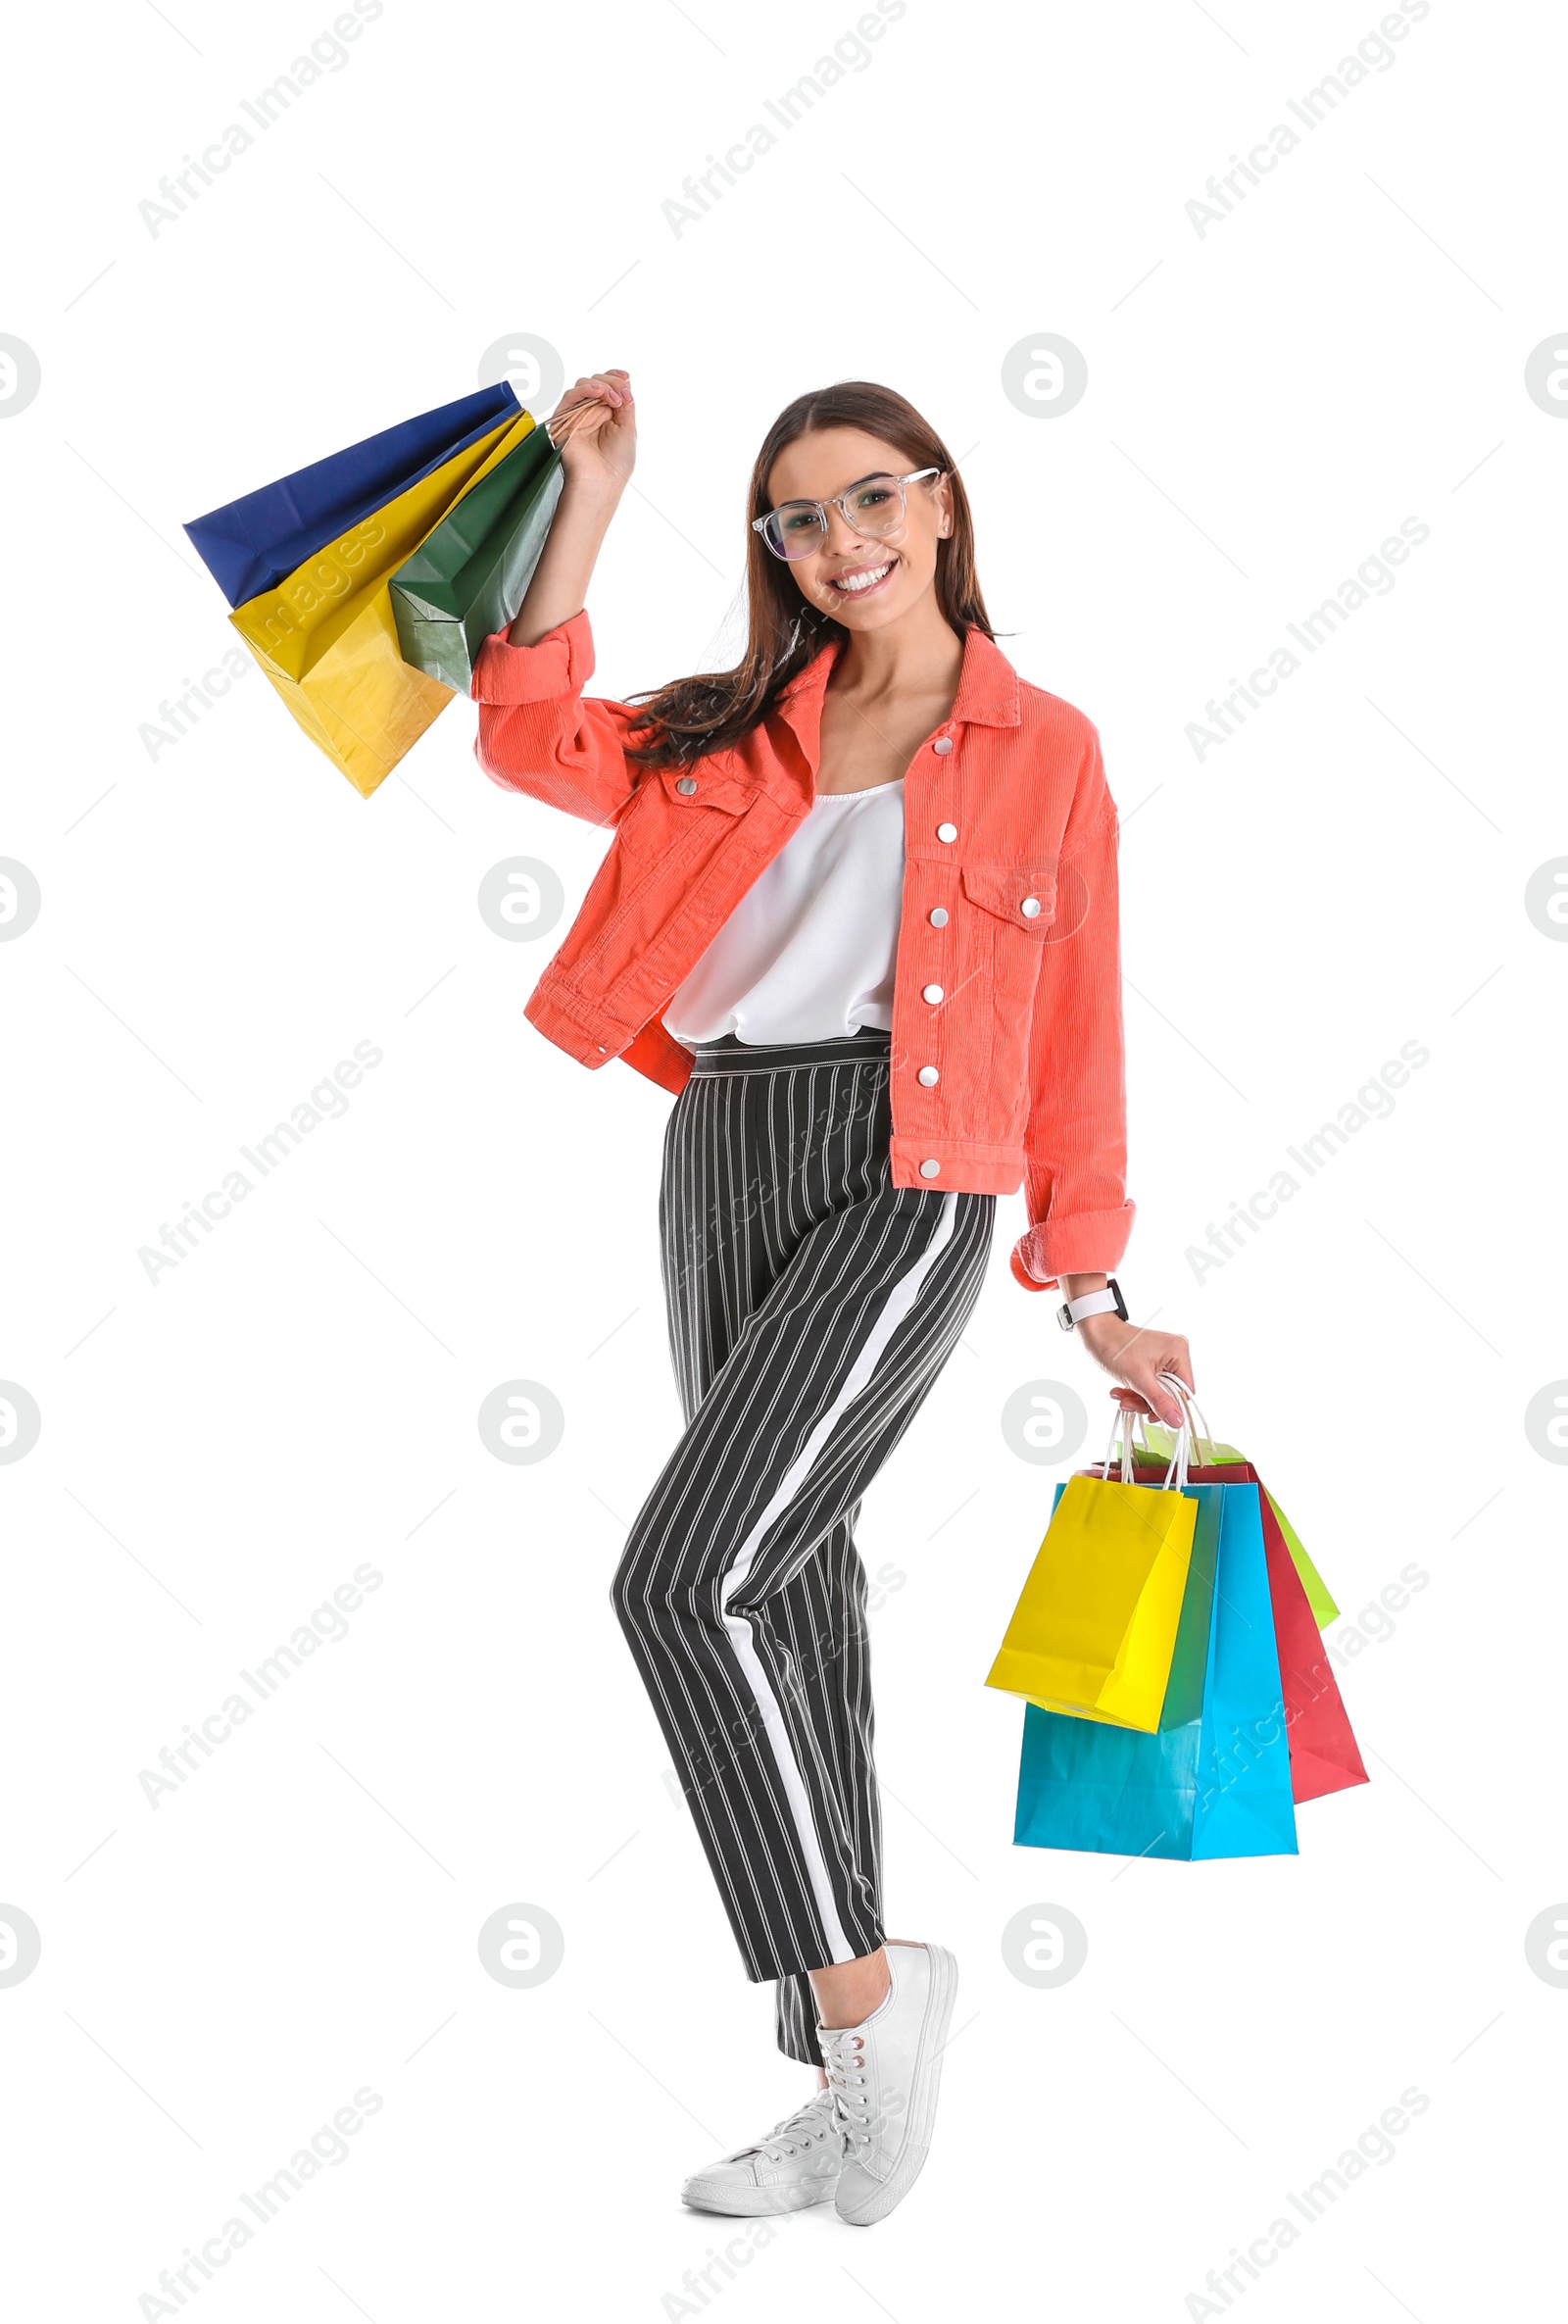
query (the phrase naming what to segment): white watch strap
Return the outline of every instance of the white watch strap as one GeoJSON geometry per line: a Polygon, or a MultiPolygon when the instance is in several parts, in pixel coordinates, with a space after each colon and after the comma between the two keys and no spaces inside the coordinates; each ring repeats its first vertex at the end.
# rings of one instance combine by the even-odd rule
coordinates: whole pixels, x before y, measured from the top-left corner
{"type": "Polygon", "coordinates": [[[1115,1294],[1107,1288],[1087,1294],[1066,1304],[1066,1311],[1073,1325],[1090,1316],[1103,1312],[1116,1310],[1117,1305],[1115,1294]]]}

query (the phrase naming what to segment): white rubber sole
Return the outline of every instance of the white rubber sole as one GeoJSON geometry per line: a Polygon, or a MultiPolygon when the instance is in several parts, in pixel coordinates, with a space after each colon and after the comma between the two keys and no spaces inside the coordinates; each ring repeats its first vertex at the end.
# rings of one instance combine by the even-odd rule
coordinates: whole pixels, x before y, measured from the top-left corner
{"type": "Polygon", "coordinates": [[[683,2184],[680,2200],[688,2207],[707,2214],[740,2217],[768,2217],[791,2213],[834,2200],[836,2190],[836,2173],[817,2182],[768,2188],[751,2188],[694,2179],[683,2184]]]}
{"type": "Polygon", "coordinates": [[[866,2174],[851,2163],[841,2176],[837,2201],[838,2216],[848,2224],[872,2225],[889,2214],[911,2189],[927,2159],[940,2086],[943,2052],[956,1997],[957,1973],[955,1955],[935,1945],[926,1948],[932,1965],[925,2013],[916,2050],[907,2136],[901,2156],[886,2181],[868,2185],[865,2193],[845,2197],[845,2179],[866,2181],[866,2174]]]}

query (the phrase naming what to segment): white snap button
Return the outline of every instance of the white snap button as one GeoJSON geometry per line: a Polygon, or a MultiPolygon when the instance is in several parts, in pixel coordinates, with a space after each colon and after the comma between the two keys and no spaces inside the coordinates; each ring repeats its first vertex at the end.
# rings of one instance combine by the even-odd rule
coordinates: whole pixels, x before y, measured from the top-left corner
{"type": "Polygon", "coordinates": [[[925,986],[922,990],[922,999],[929,1004],[934,1005],[940,1003],[944,997],[943,988],[938,984],[933,983],[925,986]]]}
{"type": "Polygon", "coordinates": [[[945,756],[952,753],[954,746],[952,738],[944,735],[936,738],[933,743],[933,749],[936,754],[945,756]]]}
{"type": "Polygon", "coordinates": [[[918,1082],[922,1085],[928,1087],[935,1086],[940,1078],[938,1069],[930,1064],[919,1069],[917,1076],[918,1082]]]}
{"type": "Polygon", "coordinates": [[[696,779],[689,776],[680,778],[677,782],[676,788],[679,793],[688,796],[696,792],[697,786],[696,779]]]}
{"type": "Polygon", "coordinates": [[[1032,896],[1024,899],[1020,908],[1023,915],[1030,917],[1037,916],[1042,909],[1038,899],[1032,896]]]}
{"type": "Polygon", "coordinates": [[[928,1178],[934,1178],[939,1173],[941,1165],[939,1161],[934,1159],[926,1159],[920,1163],[919,1167],[921,1176],[928,1178]]]}
{"type": "Polygon", "coordinates": [[[950,822],[944,822],[937,827],[937,835],[940,840],[949,844],[957,838],[957,829],[956,825],[950,822]]]}
{"type": "Polygon", "coordinates": [[[928,916],[930,924],[937,927],[943,927],[948,923],[949,914],[945,908],[938,907],[932,910],[928,916]]]}

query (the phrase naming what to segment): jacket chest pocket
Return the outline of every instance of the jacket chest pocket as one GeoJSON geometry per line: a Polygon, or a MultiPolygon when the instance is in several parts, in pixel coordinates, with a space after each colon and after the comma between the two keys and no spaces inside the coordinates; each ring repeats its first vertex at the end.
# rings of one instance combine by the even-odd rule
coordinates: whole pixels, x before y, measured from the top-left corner
{"type": "Polygon", "coordinates": [[[1031,1004],[1039,978],[1041,963],[1054,923],[1056,907],[1055,873],[1037,865],[993,862],[966,863],[960,866],[960,884],[967,903],[976,909],[970,916],[982,960],[988,957],[998,1002],[1006,1012],[1031,1004]]]}
{"type": "Polygon", "coordinates": [[[1054,871],[1031,864],[966,863],[959,868],[963,895],[985,915],[999,935],[1004,927],[1036,951],[1048,940],[1056,916],[1056,879],[1054,871]]]}
{"type": "Polygon", "coordinates": [[[585,900],[584,915],[594,931],[574,963],[579,970],[596,963],[619,941],[642,951],[660,939],[679,914],[694,885],[722,851],[759,796],[756,787],[700,761],[692,771],[662,766],[644,775],[618,819],[615,838],[585,900]]]}
{"type": "Polygon", "coordinates": [[[699,761],[692,768],[662,767],[657,770],[665,805],[679,819],[713,809],[729,816],[743,815],[756,801],[758,788],[708,761],[699,761]]]}

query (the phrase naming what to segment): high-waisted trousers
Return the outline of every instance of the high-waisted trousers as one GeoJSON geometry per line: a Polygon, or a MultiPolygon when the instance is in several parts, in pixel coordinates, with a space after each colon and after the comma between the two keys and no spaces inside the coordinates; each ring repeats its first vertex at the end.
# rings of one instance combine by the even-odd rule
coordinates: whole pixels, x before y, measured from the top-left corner
{"type": "Polygon", "coordinates": [[[613,1585],[613,1603],[668,1747],[750,1978],[776,1981],[778,2046],[792,2058],[818,2063],[816,2011],[806,1972],[871,1953],[882,1944],[880,1813],[873,1765],[865,1577],[854,1537],[862,1495],[934,1384],[980,1296],[996,1197],[892,1184],[889,1034],[871,1027],[842,1040],[797,1045],[743,1045],[732,1036],[701,1047],[667,1120],[660,1200],[662,1259],[671,1351],[686,1427],[633,1524],[613,1585]]]}

